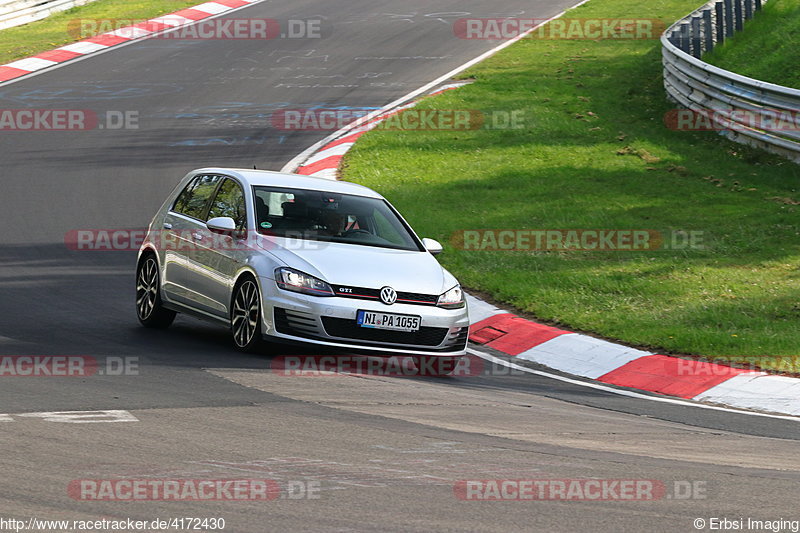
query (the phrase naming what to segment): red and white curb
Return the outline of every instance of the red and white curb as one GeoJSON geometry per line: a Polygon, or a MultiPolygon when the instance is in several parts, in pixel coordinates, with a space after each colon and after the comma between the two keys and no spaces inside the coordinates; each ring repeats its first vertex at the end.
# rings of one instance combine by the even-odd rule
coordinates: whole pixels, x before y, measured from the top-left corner
{"type": "Polygon", "coordinates": [[[102,51],[135,40],[196,23],[197,21],[256,3],[263,0],[214,0],[139,23],[102,34],[29,57],[17,60],[0,66],[0,83],[14,79],[87,55],[102,51]]]}
{"type": "MultiPolygon", "coordinates": [[[[800,379],[735,368],[719,364],[656,354],[530,321],[467,294],[472,324],[470,340],[516,358],[536,363],[558,371],[612,385],[686,399],[745,409],[800,416],[800,379]]],[[[382,113],[335,136],[299,164],[296,173],[336,180],[341,160],[363,134],[375,128],[381,120],[415,105],[411,103],[382,113]]],[[[459,87],[464,83],[445,86],[432,94],[459,87]]]]}
{"type": "Polygon", "coordinates": [[[720,364],[685,359],[648,352],[541,324],[522,318],[468,295],[472,325],[470,340],[514,357],[540,364],[559,371],[595,380],[603,383],[692,400],[742,408],[792,415],[800,415],[800,379],[768,374],[763,372],[735,368],[720,364]]]}

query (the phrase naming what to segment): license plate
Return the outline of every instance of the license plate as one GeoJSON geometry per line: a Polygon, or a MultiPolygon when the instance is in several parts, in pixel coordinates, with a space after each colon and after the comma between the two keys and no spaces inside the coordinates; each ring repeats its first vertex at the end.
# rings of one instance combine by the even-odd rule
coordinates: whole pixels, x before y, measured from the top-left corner
{"type": "Polygon", "coordinates": [[[366,311],[360,310],[357,315],[357,322],[359,326],[368,328],[409,332],[419,331],[421,323],[421,317],[417,316],[393,314],[387,313],[366,311]]]}

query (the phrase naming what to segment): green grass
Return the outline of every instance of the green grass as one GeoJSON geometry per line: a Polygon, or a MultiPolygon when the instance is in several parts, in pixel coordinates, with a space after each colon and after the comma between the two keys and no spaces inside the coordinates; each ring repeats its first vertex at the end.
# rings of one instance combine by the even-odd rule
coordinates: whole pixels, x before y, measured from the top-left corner
{"type": "Polygon", "coordinates": [[[92,3],[55,14],[45,19],[22,26],[0,30],[0,64],[6,63],[71,43],[91,36],[86,34],[81,37],[79,27],[76,22],[80,19],[92,20],[127,19],[138,22],[202,3],[200,0],[99,0],[92,3]]]}
{"type": "MultiPolygon", "coordinates": [[[[796,372],[791,356],[800,354],[800,166],[774,156],[730,142],[711,132],[679,132],[666,129],[661,118],[674,106],[666,101],[662,81],[659,40],[619,41],[523,40],[463,74],[477,81],[467,87],[423,100],[419,108],[524,111],[526,128],[519,130],[430,131],[371,131],[345,157],[344,178],[382,191],[404,214],[420,233],[446,243],[441,262],[467,286],[545,321],[666,353],[704,355],[740,361],[744,355],[767,356],[765,367],[796,372]],[[461,250],[450,241],[456,231],[478,229],[620,229],[691,230],[704,232],[708,246],[702,250],[634,252],[506,252],[461,250]]],[[[566,15],[575,18],[641,17],[674,20],[698,7],[698,0],[594,0],[566,15]]]]}
{"type": "Polygon", "coordinates": [[[800,4],[795,0],[771,0],[764,5],[762,12],[756,14],[755,18],[745,24],[744,29],[723,45],[704,57],[705,61],[725,69],[753,78],[795,88],[800,88],[800,55],[797,50],[800,39],[800,4]]]}

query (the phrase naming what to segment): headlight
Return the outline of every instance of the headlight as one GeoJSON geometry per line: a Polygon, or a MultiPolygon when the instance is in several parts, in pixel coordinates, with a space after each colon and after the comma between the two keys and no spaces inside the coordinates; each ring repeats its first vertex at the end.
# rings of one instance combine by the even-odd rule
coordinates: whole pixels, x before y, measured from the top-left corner
{"type": "Polygon", "coordinates": [[[463,308],[465,305],[465,301],[462,289],[461,289],[460,285],[456,285],[456,286],[439,296],[437,303],[438,307],[449,309],[454,309],[463,308]]]}
{"type": "Polygon", "coordinates": [[[316,296],[334,296],[333,291],[329,284],[317,278],[290,268],[282,267],[275,270],[275,277],[278,287],[285,290],[316,296]]]}

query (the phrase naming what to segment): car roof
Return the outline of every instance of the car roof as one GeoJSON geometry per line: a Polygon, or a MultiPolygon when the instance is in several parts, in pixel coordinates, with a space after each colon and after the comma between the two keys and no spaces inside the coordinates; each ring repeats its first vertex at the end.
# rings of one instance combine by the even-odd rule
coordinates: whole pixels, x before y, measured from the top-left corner
{"type": "Polygon", "coordinates": [[[271,186],[312,190],[377,198],[383,198],[380,194],[366,187],[353,183],[297,174],[293,174],[262,170],[226,168],[213,167],[195,170],[191,174],[219,174],[231,176],[237,178],[245,184],[252,186],[271,186]]]}

